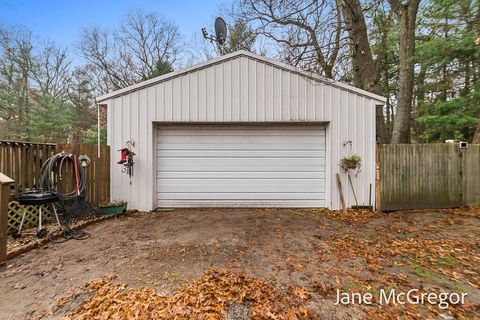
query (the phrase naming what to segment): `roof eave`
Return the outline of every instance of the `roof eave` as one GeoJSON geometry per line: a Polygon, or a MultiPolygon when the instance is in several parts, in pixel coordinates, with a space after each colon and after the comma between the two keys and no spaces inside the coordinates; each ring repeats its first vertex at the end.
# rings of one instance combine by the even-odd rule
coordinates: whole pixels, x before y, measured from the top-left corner
{"type": "Polygon", "coordinates": [[[134,85],[111,92],[101,96],[97,97],[97,102],[104,101],[113,98],[117,96],[123,95],[136,90],[151,86],[155,84],[178,76],[199,69],[204,68],[210,65],[216,64],[222,61],[230,59],[234,57],[242,55],[244,52],[242,50],[214,58],[198,64],[159,76],[145,81],[140,82],[134,85]]]}
{"type": "Polygon", "coordinates": [[[181,75],[195,70],[204,68],[211,65],[217,64],[223,61],[231,59],[240,56],[245,56],[271,65],[277,67],[320,81],[326,84],[340,88],[361,95],[365,96],[384,104],[386,103],[386,98],[384,97],[356,87],[334,80],[325,78],[313,73],[305,71],[299,69],[277,61],[266,57],[262,56],[243,50],[240,50],[235,52],[218,57],[189,67],[141,82],[131,86],[108,93],[97,98],[98,103],[142,89],[181,75]]]}

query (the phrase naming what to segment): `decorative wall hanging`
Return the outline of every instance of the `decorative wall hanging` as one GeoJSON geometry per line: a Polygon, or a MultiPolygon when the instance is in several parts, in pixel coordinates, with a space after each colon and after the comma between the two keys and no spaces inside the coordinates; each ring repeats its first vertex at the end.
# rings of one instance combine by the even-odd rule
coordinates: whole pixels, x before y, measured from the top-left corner
{"type": "Polygon", "coordinates": [[[129,176],[130,180],[130,184],[132,184],[131,178],[132,178],[134,173],[133,169],[134,165],[134,159],[135,153],[130,148],[135,146],[135,142],[129,140],[124,144],[127,146],[123,148],[118,150],[121,154],[120,153],[121,158],[120,159],[117,163],[123,165],[122,172],[127,174],[129,176]]]}

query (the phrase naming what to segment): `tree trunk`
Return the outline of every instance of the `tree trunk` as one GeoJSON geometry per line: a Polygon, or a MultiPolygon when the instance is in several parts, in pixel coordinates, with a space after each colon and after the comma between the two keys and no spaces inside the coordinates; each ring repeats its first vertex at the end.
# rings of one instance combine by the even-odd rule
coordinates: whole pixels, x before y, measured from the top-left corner
{"type": "MultiPolygon", "coordinates": [[[[426,90],[425,89],[425,83],[427,68],[423,65],[421,65],[415,83],[416,81],[416,105],[413,106],[413,114],[414,120],[422,115],[422,107],[424,103],[425,99],[426,90]]],[[[422,140],[420,137],[424,130],[424,126],[414,122],[414,129],[416,142],[421,144],[422,140]]]]}
{"type": "MultiPolygon", "coordinates": [[[[367,29],[360,0],[339,0],[339,6],[343,15],[349,36],[349,42],[352,58],[354,84],[358,87],[376,94],[380,94],[379,79],[377,68],[372,55],[367,33],[367,29]]],[[[376,106],[376,120],[377,136],[380,143],[385,143],[385,127],[383,111],[383,106],[376,106]]]]}
{"type": "Polygon", "coordinates": [[[478,116],[478,121],[476,129],[473,137],[472,144],[480,144],[480,112],[478,116]]]}
{"type": "Polygon", "coordinates": [[[397,110],[392,135],[392,143],[410,143],[410,126],[412,103],[414,80],[414,61],[412,60],[415,50],[415,36],[416,18],[420,0],[409,0],[405,5],[396,0],[389,0],[391,6],[399,22],[400,28],[400,57],[399,80],[399,91],[397,99],[397,110]]]}

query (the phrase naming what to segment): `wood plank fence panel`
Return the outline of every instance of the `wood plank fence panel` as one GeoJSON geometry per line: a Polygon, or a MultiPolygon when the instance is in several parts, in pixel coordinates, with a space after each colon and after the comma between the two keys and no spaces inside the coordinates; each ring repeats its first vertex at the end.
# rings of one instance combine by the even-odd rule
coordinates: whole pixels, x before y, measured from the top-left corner
{"type": "MultiPolygon", "coordinates": [[[[41,168],[45,161],[52,155],[63,151],[69,153],[74,153],[78,155],[88,155],[92,161],[91,165],[86,169],[87,187],[87,196],[95,204],[108,202],[110,193],[109,188],[109,146],[101,146],[101,157],[98,161],[97,149],[97,145],[77,144],[79,145],[59,144],[47,144],[9,141],[0,141],[0,164],[1,172],[11,177],[15,181],[14,186],[14,195],[17,196],[31,189],[39,188],[39,179],[41,168]],[[97,178],[99,191],[97,200],[97,178]]],[[[64,183],[62,191],[72,191],[75,187],[74,172],[70,165],[64,168],[64,183]]]]}
{"type": "MultiPolygon", "coordinates": [[[[78,155],[87,155],[91,160],[91,164],[86,168],[87,190],[86,196],[88,201],[95,206],[105,204],[110,201],[110,150],[108,146],[101,146],[100,151],[100,159],[98,158],[97,145],[77,144],[79,145],[63,144],[56,144],[10,141],[0,140],[0,171],[13,179],[11,194],[11,202],[9,208],[9,230],[15,229],[18,225],[18,219],[21,208],[17,203],[13,201],[16,197],[31,189],[35,189],[39,188],[39,180],[41,168],[45,161],[52,155],[63,151],[69,153],[74,153],[78,155]]],[[[73,169],[71,164],[65,165],[62,172],[62,181],[59,181],[58,191],[63,192],[72,192],[75,188],[75,178],[73,169]]],[[[28,210],[28,214],[26,218],[26,226],[35,224],[38,218],[38,214],[36,210],[28,210]]]]}
{"type": "Polygon", "coordinates": [[[40,171],[40,167],[45,160],[55,151],[55,144],[42,144],[25,142],[9,141],[0,141],[0,171],[11,178],[16,182],[12,184],[13,194],[17,196],[27,191],[38,187],[38,175],[40,171]]]}
{"type": "Polygon", "coordinates": [[[35,177],[34,180],[34,186],[38,185],[38,177],[40,173],[40,154],[39,147],[38,145],[34,145],[32,146],[34,153],[34,161],[32,162],[33,166],[33,176],[35,177]]]}
{"type": "Polygon", "coordinates": [[[480,152],[480,145],[470,145],[468,149],[459,149],[457,144],[399,144],[395,145],[379,145],[380,182],[380,209],[385,211],[394,210],[431,208],[447,208],[480,203],[480,152]]]}
{"type": "Polygon", "coordinates": [[[20,164],[21,161],[19,155],[21,151],[19,147],[19,144],[15,143],[14,145],[13,143],[13,153],[12,151],[13,158],[12,160],[14,165],[13,166],[14,170],[13,173],[14,179],[15,181],[19,181],[19,183],[15,183],[16,188],[15,189],[15,196],[19,195],[23,189],[23,187],[21,183],[20,164]]]}
{"type": "Polygon", "coordinates": [[[469,152],[466,153],[464,159],[464,170],[465,184],[464,188],[465,192],[465,201],[464,201],[466,205],[474,205],[480,203],[480,145],[471,145],[469,148],[469,152]]]}
{"type": "MultiPolygon", "coordinates": [[[[93,205],[100,205],[108,203],[110,200],[110,172],[109,168],[110,158],[110,150],[109,146],[102,145],[100,152],[100,160],[98,157],[98,151],[96,145],[79,144],[75,145],[69,144],[57,144],[57,152],[63,152],[79,155],[87,155],[91,161],[90,165],[85,169],[87,184],[86,197],[93,205]],[[104,170],[98,169],[104,167],[104,170]]],[[[67,166],[63,178],[65,182],[63,191],[70,191],[75,188],[74,181],[74,172],[70,166],[67,166]]]]}
{"type": "Polygon", "coordinates": [[[101,151],[101,159],[100,164],[102,180],[99,180],[101,184],[103,180],[104,186],[100,188],[102,190],[102,194],[101,196],[102,202],[109,202],[110,200],[110,180],[111,182],[110,175],[110,148],[108,147],[106,148],[102,148],[101,151]]]}

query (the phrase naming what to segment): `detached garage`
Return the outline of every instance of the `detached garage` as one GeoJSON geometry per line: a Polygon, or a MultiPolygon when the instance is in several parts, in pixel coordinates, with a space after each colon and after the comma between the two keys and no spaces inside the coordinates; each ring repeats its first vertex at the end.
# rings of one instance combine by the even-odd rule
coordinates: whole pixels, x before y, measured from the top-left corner
{"type": "Polygon", "coordinates": [[[111,149],[111,199],[128,201],[129,208],[146,211],[158,208],[181,207],[325,207],[336,209],[341,207],[336,175],[340,174],[345,200],[348,206],[355,204],[353,189],[360,205],[374,203],[375,177],[375,107],[384,103],[384,98],[350,86],[314,75],[245,51],[238,51],[180,71],[170,73],[111,93],[98,98],[99,103],[107,105],[107,139],[111,149]],[[347,175],[338,165],[342,157],[358,154],[362,160],[362,170],[355,176],[351,174],[352,186],[347,175]],[[128,148],[135,153],[133,176],[129,176],[118,162],[121,148],[128,148]]]}

